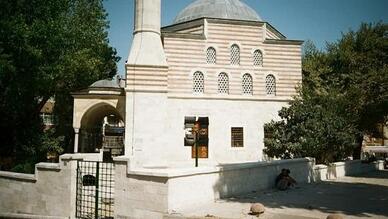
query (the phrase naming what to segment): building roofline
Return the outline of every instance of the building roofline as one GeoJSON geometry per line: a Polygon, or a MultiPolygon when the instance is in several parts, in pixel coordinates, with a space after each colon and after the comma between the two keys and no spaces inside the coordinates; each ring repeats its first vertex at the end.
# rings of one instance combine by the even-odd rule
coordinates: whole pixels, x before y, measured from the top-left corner
{"type": "Polygon", "coordinates": [[[266,39],[264,42],[264,44],[279,44],[296,45],[301,45],[305,42],[302,40],[295,40],[279,39],[266,39]]]}
{"type": "Polygon", "coordinates": [[[204,34],[199,34],[183,33],[177,33],[171,32],[167,32],[162,34],[164,38],[165,37],[175,38],[192,39],[205,40],[206,38],[204,34]]]}
{"type": "Polygon", "coordinates": [[[124,88],[116,88],[98,87],[89,87],[89,88],[74,92],[69,93],[74,97],[85,96],[89,96],[89,95],[93,96],[97,95],[106,96],[123,96],[124,94],[124,88]],[[107,93],[103,93],[106,92],[115,92],[118,94],[107,93]]]}
{"type": "Polygon", "coordinates": [[[284,35],[273,26],[269,23],[267,22],[265,22],[267,26],[267,29],[269,26],[269,30],[270,29],[280,36],[280,37],[284,39],[288,38],[284,35]]]}
{"type": "Polygon", "coordinates": [[[161,28],[162,32],[167,32],[179,30],[188,28],[197,26],[204,25],[204,19],[206,18],[198,18],[193,20],[170,25],[164,26],[161,28]]]}
{"type": "Polygon", "coordinates": [[[165,33],[169,33],[180,30],[198,26],[203,25],[204,25],[205,18],[208,22],[213,23],[235,24],[240,25],[256,26],[260,26],[267,25],[267,27],[273,31],[281,38],[286,39],[286,36],[284,35],[273,26],[269,23],[265,21],[258,21],[240,20],[230,19],[220,18],[202,17],[196,19],[179,23],[175,24],[168,25],[161,28],[161,30],[165,35],[165,33]]]}

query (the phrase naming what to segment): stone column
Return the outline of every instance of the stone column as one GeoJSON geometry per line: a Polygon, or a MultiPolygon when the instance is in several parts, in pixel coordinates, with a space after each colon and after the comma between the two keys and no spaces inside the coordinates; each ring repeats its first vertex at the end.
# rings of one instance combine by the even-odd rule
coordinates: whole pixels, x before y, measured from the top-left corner
{"type": "Polygon", "coordinates": [[[74,153],[78,153],[79,136],[79,133],[80,129],[78,128],[74,128],[75,133],[74,142],[74,153]]]}

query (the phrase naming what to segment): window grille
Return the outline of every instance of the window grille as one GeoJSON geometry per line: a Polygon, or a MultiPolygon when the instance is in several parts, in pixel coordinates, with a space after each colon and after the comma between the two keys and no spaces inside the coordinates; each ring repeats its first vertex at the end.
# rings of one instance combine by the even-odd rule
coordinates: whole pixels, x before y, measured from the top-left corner
{"type": "Polygon", "coordinates": [[[265,80],[266,86],[266,94],[269,95],[275,96],[276,94],[276,80],[274,76],[272,75],[268,75],[266,78],[266,82],[265,80]]]}
{"type": "Polygon", "coordinates": [[[238,45],[234,44],[231,47],[231,64],[234,65],[240,65],[240,49],[238,45]]]}
{"type": "Polygon", "coordinates": [[[259,50],[255,50],[253,54],[253,60],[254,66],[263,66],[263,55],[261,51],[259,50]]]}
{"type": "Polygon", "coordinates": [[[43,124],[47,126],[55,125],[54,124],[54,116],[51,114],[42,113],[40,116],[42,119],[43,124]]]}
{"type": "Polygon", "coordinates": [[[232,127],[231,130],[231,146],[234,147],[244,147],[244,142],[243,127],[232,127]]]}
{"type": "Polygon", "coordinates": [[[245,95],[253,95],[253,80],[251,75],[247,73],[243,75],[242,82],[242,93],[245,95]]]}
{"type": "Polygon", "coordinates": [[[193,74],[193,93],[200,94],[200,93],[204,93],[204,76],[202,72],[201,72],[198,71],[193,74]]]}
{"type": "Polygon", "coordinates": [[[229,79],[227,74],[225,73],[220,73],[218,76],[218,93],[223,94],[228,94],[229,92],[229,79]]]}
{"type": "Polygon", "coordinates": [[[207,64],[215,64],[216,62],[216,52],[215,48],[211,47],[210,46],[207,50],[206,54],[206,58],[207,64]]]}

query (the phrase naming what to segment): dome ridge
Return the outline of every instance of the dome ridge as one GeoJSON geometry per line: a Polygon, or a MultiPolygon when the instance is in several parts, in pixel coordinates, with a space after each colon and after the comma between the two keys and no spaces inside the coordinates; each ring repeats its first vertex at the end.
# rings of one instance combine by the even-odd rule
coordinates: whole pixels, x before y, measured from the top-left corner
{"type": "Polygon", "coordinates": [[[209,18],[213,18],[228,19],[250,21],[262,21],[262,20],[255,10],[254,10],[246,4],[239,0],[196,0],[190,4],[180,12],[173,22],[175,24],[206,17],[209,18]]]}

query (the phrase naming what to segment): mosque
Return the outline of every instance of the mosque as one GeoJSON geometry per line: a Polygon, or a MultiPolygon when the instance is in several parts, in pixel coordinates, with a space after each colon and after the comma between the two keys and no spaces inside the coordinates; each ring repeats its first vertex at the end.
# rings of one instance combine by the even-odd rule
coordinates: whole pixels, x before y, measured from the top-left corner
{"type": "Polygon", "coordinates": [[[172,24],[161,28],[161,0],[136,0],[132,47],[125,65],[126,73],[124,79],[104,80],[96,82],[87,89],[74,93],[74,110],[73,125],[75,132],[74,153],[94,153],[98,151],[105,153],[104,159],[119,155],[128,158],[130,167],[177,167],[194,165],[195,156],[199,158],[199,166],[262,161],[266,157],[263,153],[264,124],[278,118],[278,111],[286,106],[296,92],[296,88],[302,79],[301,58],[301,46],[304,41],[288,39],[268,22],[263,20],[254,10],[241,0],[195,0],[178,14],[172,24]]]}
{"type": "MultiPolygon", "coordinates": [[[[179,13],[171,25],[161,27],[161,0],[135,0],[133,42],[125,65],[126,73],[124,78],[97,81],[86,89],[74,93],[73,127],[75,132],[74,153],[61,155],[58,163],[37,163],[34,175],[0,171],[0,218],[93,218],[144,219],[181,218],[195,216],[215,218],[222,215],[212,216],[209,206],[221,199],[229,205],[220,207],[227,218],[230,211],[224,211],[241,194],[238,204],[247,201],[246,197],[260,197],[261,191],[273,188],[275,179],[283,168],[292,170],[292,176],[300,185],[380,169],[383,163],[362,164],[358,161],[335,163],[329,166],[315,164],[314,158],[305,158],[265,162],[264,143],[264,124],[277,119],[279,110],[288,105],[302,79],[301,58],[302,41],[288,39],[262,18],[242,0],[195,0],[179,13]],[[194,209],[201,209],[203,213],[192,215],[194,209]]],[[[245,217],[248,213],[241,207],[237,212],[240,217],[245,217]]],[[[48,107],[42,116],[50,124],[48,107]]],[[[378,148],[369,148],[374,152],[378,148]]]]}

